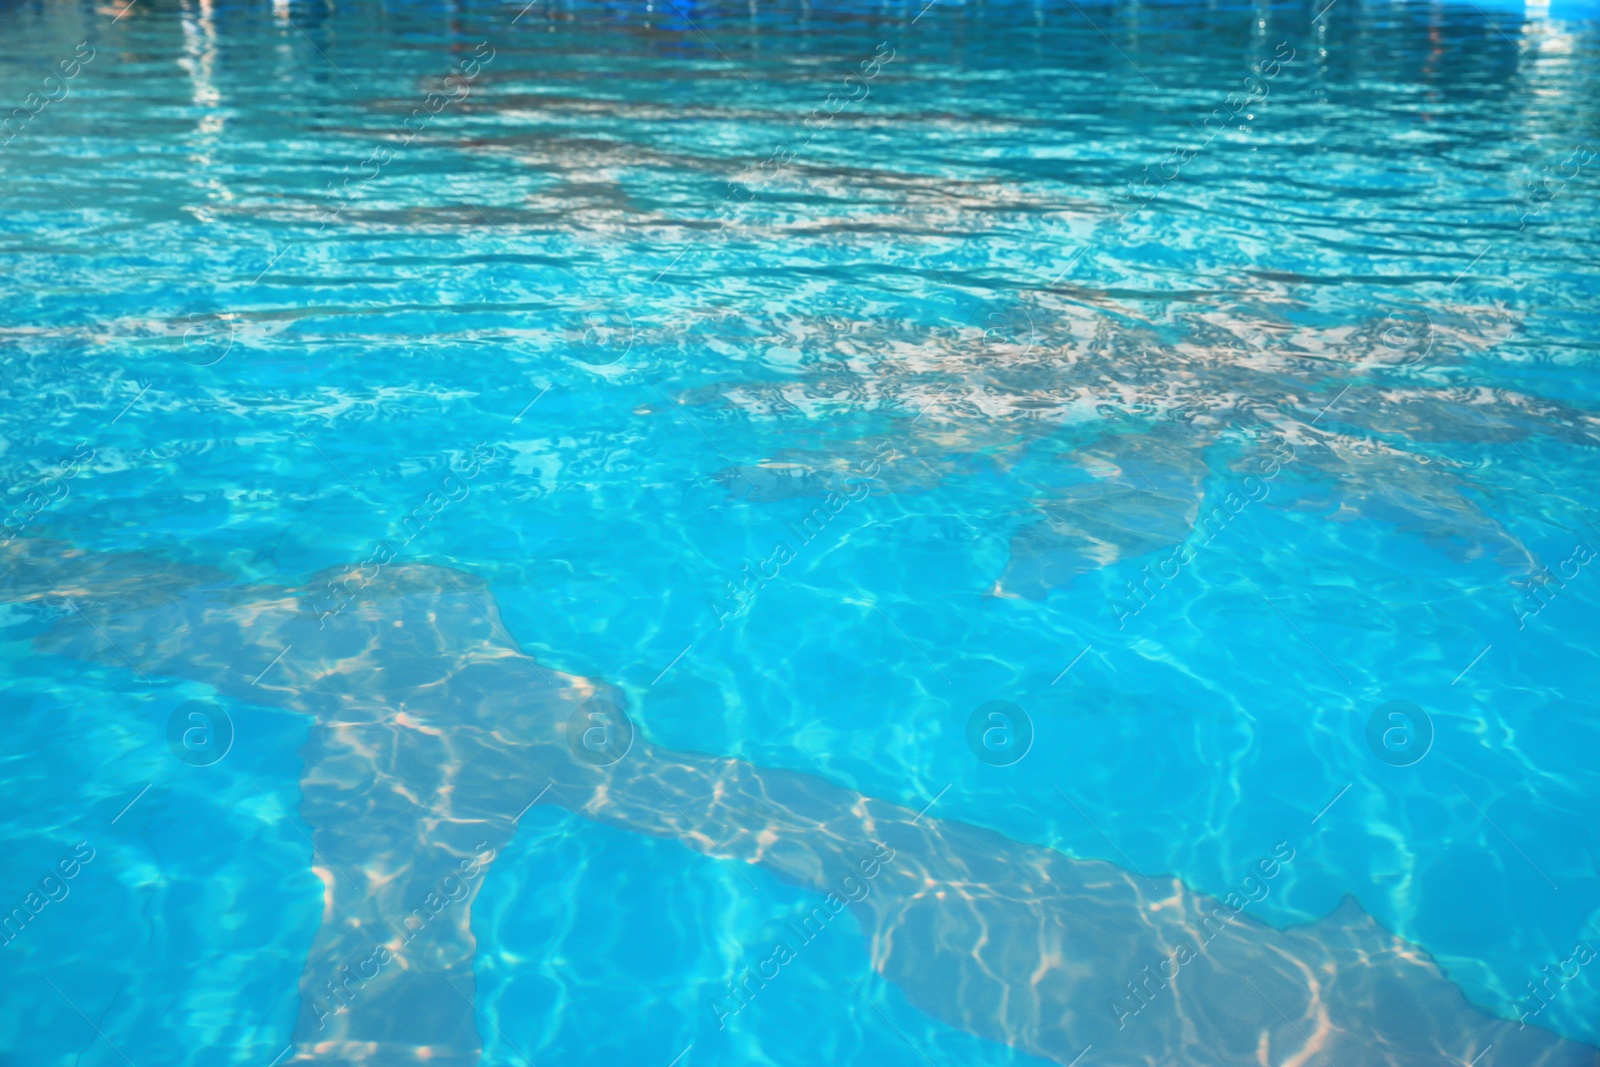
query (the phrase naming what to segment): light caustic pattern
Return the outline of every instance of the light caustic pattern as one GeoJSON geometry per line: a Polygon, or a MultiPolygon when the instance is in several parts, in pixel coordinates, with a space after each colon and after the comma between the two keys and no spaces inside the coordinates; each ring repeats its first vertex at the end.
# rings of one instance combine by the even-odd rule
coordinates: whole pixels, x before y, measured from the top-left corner
{"type": "Polygon", "coordinates": [[[5,35],[0,385],[0,700],[13,731],[1,775],[0,1064],[591,1063],[1590,1065],[1600,1062],[1600,888],[1591,823],[1600,788],[1594,673],[1600,386],[1594,374],[1600,28],[1471,7],[962,4],[319,5],[140,0],[0,12],[5,35]]]}

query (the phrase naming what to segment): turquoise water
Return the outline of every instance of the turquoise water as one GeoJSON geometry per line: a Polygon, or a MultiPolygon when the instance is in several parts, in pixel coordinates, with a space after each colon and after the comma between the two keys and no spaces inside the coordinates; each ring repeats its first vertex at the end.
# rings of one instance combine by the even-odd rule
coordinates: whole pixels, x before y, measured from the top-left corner
{"type": "MultiPolygon", "coordinates": [[[[112,0],[0,8],[0,90],[6,210],[0,217],[0,468],[12,547],[147,554],[140,575],[216,568],[189,588],[299,588],[321,570],[389,556],[484,581],[514,642],[552,672],[605,682],[650,744],[802,773],[912,810],[1227,898],[1281,842],[1294,852],[1247,913],[1278,929],[1323,919],[1347,898],[1429,956],[1484,1014],[1530,1023],[1600,1045],[1600,966],[1578,966],[1576,945],[1600,946],[1596,658],[1600,533],[1599,12],[1567,6],[974,3],[228,4],[112,0]]],[[[231,683],[126,648],[74,654],[46,638],[80,622],[123,645],[116,563],[42,599],[1,598],[0,907],[51,896],[0,949],[0,1064],[274,1064],[318,1057],[296,1034],[306,964],[325,914],[313,840],[359,819],[309,815],[315,725],[271,679],[295,669],[295,651],[244,628],[231,683]]],[[[871,967],[883,945],[853,908],[732,1018],[715,1007],[819,894],[756,866],[545,802],[525,812],[471,903],[473,1015],[484,1064],[1046,1064],[1053,1061],[933,1010],[871,967]]],[[[379,629],[368,650],[398,671],[413,653],[379,629]]],[[[206,618],[196,614],[161,637],[210,648],[206,618]]],[[[531,778],[502,783],[506,814],[541,792],[531,778]]],[[[1082,1064],[1127,1062],[1100,1042],[1082,1064]]],[[[1192,1048],[1161,1062],[1214,1062],[1192,1048]]]]}

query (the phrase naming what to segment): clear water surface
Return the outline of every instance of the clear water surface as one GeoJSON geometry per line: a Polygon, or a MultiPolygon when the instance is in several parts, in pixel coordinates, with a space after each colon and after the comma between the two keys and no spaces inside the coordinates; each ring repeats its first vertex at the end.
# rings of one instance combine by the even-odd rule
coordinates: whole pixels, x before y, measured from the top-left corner
{"type": "MultiPolygon", "coordinates": [[[[1295,851],[1248,913],[1278,929],[1322,919],[1350,895],[1384,928],[1422,948],[1484,1013],[1511,1019],[1530,1009],[1526,986],[1600,938],[1597,628],[1600,534],[1600,161],[1600,32],[1586,10],[1413,3],[794,2],[265,3],[37,1],[0,8],[0,106],[16,109],[0,148],[0,466],[13,546],[39,538],[287,587],[391,545],[400,564],[435,564],[485,581],[514,639],[547,669],[606,682],[651,744],[800,772],[907,808],[1226,897],[1280,841],[1295,851]],[[969,742],[969,718],[989,701],[1009,701],[1031,722],[1031,749],[1007,767],[969,742]],[[1392,700],[1432,742],[1418,754],[1368,720],[1392,700]]],[[[301,800],[311,719],[203,680],[50,649],[40,635],[98,608],[90,582],[75,597],[0,606],[0,905],[13,909],[83,841],[94,856],[0,953],[0,1063],[246,1065],[296,1059],[301,973],[323,917],[323,888],[301,800]],[[178,759],[168,728],[189,701],[226,712],[234,737],[221,760],[178,759]]],[[[872,972],[873,931],[851,911],[724,1026],[710,1005],[817,896],[766,872],[542,803],[526,811],[472,903],[476,1025],[486,1064],[1046,1064],[939,1017],[872,972]]],[[[1600,964],[1563,983],[1536,1021],[1571,1040],[1600,1044],[1600,964]]],[[[269,643],[240,656],[242,685],[294,666],[269,643]]]]}

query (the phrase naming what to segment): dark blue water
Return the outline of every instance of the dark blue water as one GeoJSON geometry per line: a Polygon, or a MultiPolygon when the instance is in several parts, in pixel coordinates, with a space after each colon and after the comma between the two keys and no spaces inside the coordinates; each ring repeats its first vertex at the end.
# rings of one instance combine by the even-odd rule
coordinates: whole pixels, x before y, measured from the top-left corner
{"type": "MultiPolygon", "coordinates": [[[[316,571],[388,556],[481,578],[519,646],[550,670],[606,682],[651,744],[796,771],[939,818],[1249,903],[1249,915],[1279,929],[1326,917],[1346,896],[1436,964],[1482,1012],[1600,1044],[1598,947],[1600,426],[1600,26],[1580,2],[1514,8],[1335,0],[1332,4],[816,3],[40,3],[0,8],[0,277],[0,470],[11,548],[148,554],[166,568],[217,568],[194,588],[302,586],[316,571]],[[1295,854],[1259,893],[1245,879],[1284,841],[1295,854]]],[[[294,1031],[328,874],[303,814],[312,720],[272,698],[116,650],[115,608],[97,571],[41,601],[0,605],[0,907],[20,910],[0,951],[0,1064],[261,1065],[319,1055],[294,1031]],[[97,659],[51,649],[39,635],[78,620],[106,631],[97,659]]],[[[730,1018],[727,988],[818,895],[765,871],[542,803],[522,818],[471,903],[473,1015],[486,1064],[1043,1064],[1051,1062],[931,1010],[870,967],[882,943],[853,909],[730,1018]]],[[[257,690],[296,655],[246,627],[235,674],[257,690]]],[[[511,811],[541,789],[534,779],[505,787],[511,811]]],[[[1242,1061],[1169,1048],[1169,1063],[1242,1061]]],[[[1101,1043],[1082,1064],[1126,1062],[1101,1043]]]]}

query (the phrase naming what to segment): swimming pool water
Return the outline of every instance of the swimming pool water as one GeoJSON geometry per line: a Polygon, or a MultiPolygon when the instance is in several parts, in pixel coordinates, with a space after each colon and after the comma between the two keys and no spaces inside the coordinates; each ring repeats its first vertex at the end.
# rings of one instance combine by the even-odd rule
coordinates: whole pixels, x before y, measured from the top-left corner
{"type": "MultiPolygon", "coordinates": [[[[1249,903],[1248,914],[1279,930],[1323,919],[1349,895],[1384,928],[1422,949],[1481,1011],[1600,1045],[1600,972],[1574,946],[1600,946],[1596,612],[1600,607],[1600,313],[1600,29],[1582,6],[1520,11],[1422,3],[750,3],[38,2],[1,8],[0,239],[0,471],[8,545],[147,555],[194,589],[300,587],[329,567],[429,564],[486,583],[506,632],[547,670],[603,682],[649,744],[808,775],[930,816],[1249,903]],[[1295,857],[1264,883],[1256,865],[1283,842],[1295,857]]],[[[48,598],[0,603],[0,909],[25,909],[0,952],[0,1064],[235,1065],[300,1061],[301,978],[325,913],[311,818],[316,727],[271,688],[295,652],[246,633],[231,686],[102,646],[91,656],[49,638],[81,619],[117,638],[117,563],[48,598]]],[[[542,802],[524,812],[471,902],[473,1015],[486,1064],[1044,1064],[1050,1061],[952,1022],[871,969],[884,946],[859,908],[837,918],[734,1015],[728,988],[819,895],[756,867],[542,802]]],[[[311,607],[335,626],[365,610],[361,578],[332,593],[321,576],[311,607]]],[[[161,630],[178,647],[211,647],[198,620],[161,630]]],[[[413,653],[396,638],[366,650],[397,672],[413,653]]],[[[500,794],[513,812],[544,784],[511,777],[500,794]]]]}

